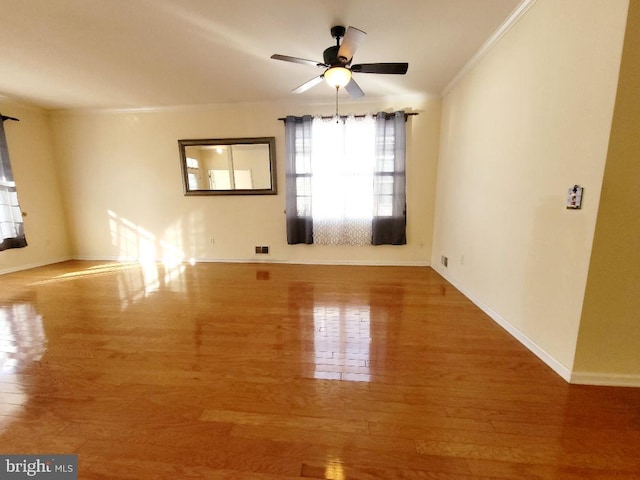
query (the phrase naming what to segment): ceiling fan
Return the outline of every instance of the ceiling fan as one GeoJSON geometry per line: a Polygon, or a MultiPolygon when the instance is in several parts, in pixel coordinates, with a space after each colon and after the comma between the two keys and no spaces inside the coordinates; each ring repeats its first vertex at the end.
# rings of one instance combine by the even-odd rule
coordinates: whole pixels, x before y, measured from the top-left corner
{"type": "Polygon", "coordinates": [[[343,87],[351,97],[355,98],[363,96],[364,92],[352,77],[352,73],[397,74],[406,74],[408,67],[408,63],[371,63],[351,65],[354,53],[366,36],[365,32],[354,27],[334,26],[331,30],[331,36],[336,39],[336,46],[331,46],[324,50],[322,62],[277,54],[271,55],[272,59],[308,65],[325,69],[322,74],[306,82],[293,90],[292,93],[302,93],[325,80],[331,86],[337,89],[343,87]]]}

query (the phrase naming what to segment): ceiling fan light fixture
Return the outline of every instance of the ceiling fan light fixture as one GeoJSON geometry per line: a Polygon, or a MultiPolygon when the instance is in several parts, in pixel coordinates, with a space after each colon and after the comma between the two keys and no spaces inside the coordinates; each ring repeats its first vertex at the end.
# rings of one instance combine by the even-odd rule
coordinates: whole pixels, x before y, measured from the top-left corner
{"type": "Polygon", "coordinates": [[[331,86],[335,88],[345,87],[349,83],[351,79],[351,72],[348,68],[337,66],[332,67],[325,71],[324,76],[325,81],[331,86]]]}
{"type": "Polygon", "coordinates": [[[331,28],[331,36],[336,39],[336,43],[323,51],[323,62],[277,54],[271,55],[272,59],[324,68],[324,73],[308,81],[291,91],[296,94],[302,93],[319,84],[324,79],[328,85],[335,89],[337,98],[340,87],[344,88],[351,98],[363,97],[364,93],[352,77],[352,73],[383,74],[389,74],[402,75],[407,73],[408,63],[376,63],[352,64],[355,52],[366,36],[366,32],[353,27],[335,26],[331,28]]]}

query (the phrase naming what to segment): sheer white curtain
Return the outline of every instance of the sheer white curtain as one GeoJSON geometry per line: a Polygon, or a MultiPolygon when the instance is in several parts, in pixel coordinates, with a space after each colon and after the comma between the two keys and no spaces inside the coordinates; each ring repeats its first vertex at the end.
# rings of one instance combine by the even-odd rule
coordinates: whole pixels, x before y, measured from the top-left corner
{"type": "Polygon", "coordinates": [[[368,115],[363,117],[350,116],[337,121],[333,118],[314,118],[312,127],[313,133],[311,162],[313,174],[311,181],[314,243],[333,245],[371,245],[373,211],[373,186],[375,146],[374,140],[376,128],[375,117],[368,115]]]}
{"type": "Polygon", "coordinates": [[[4,128],[4,116],[0,125],[0,251],[12,248],[19,248],[27,246],[23,228],[23,223],[22,214],[18,201],[17,193],[10,162],[6,138],[4,128]]]}

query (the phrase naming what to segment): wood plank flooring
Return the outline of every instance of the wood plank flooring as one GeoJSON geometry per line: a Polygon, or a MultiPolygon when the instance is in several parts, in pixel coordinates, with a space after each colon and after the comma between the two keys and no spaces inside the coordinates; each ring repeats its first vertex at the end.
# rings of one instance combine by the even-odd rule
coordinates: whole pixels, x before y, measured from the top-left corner
{"type": "Polygon", "coordinates": [[[242,479],[255,480],[332,479],[640,479],[640,389],[568,385],[430,268],[251,264],[141,265],[76,261],[0,276],[0,454],[76,453],[79,459],[79,479],[242,479]]]}

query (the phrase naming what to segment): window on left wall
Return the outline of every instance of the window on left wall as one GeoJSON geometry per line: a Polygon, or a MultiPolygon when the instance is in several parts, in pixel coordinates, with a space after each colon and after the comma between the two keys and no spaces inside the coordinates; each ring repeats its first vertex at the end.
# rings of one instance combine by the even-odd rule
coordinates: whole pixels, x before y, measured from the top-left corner
{"type": "Polygon", "coordinates": [[[27,247],[27,241],[24,233],[23,216],[19,205],[16,186],[10,161],[4,126],[5,117],[2,117],[2,122],[0,122],[0,251],[9,249],[27,247]]]}

